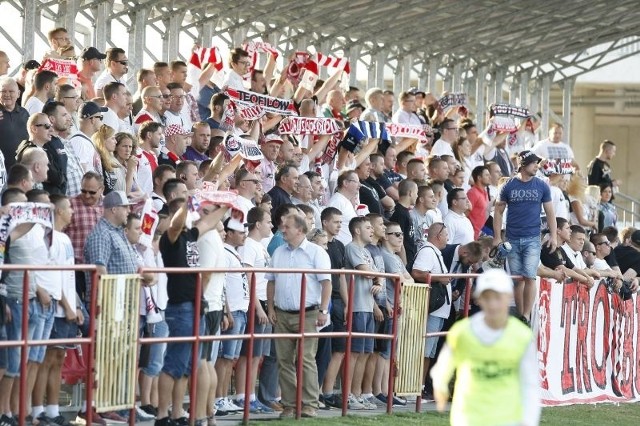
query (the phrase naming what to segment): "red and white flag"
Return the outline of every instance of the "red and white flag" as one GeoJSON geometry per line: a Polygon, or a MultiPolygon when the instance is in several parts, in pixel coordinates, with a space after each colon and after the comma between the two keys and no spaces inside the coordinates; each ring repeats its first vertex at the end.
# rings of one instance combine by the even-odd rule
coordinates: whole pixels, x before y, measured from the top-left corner
{"type": "Polygon", "coordinates": [[[209,48],[199,47],[193,51],[190,59],[190,63],[199,69],[203,69],[206,65],[210,63],[214,65],[217,71],[221,71],[223,67],[223,61],[219,51],[217,47],[213,47],[209,48]]]}

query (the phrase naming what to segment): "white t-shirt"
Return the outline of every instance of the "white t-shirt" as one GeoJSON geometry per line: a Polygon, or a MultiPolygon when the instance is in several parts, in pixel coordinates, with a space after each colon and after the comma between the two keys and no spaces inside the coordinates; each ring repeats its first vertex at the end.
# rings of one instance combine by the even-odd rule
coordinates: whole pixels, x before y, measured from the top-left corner
{"type": "Polygon", "coordinates": [[[572,149],[567,143],[561,142],[556,143],[552,142],[548,139],[540,141],[533,146],[532,151],[534,153],[538,156],[547,159],[575,159],[574,153],[572,149]]]}
{"type": "Polygon", "coordinates": [[[92,141],[88,136],[81,132],[72,135],[69,141],[79,160],[80,164],[87,168],[86,171],[93,171],[101,174],[101,171],[96,169],[95,164],[95,160],[98,153],[92,141]]]}
{"type": "Polygon", "coordinates": [[[29,113],[29,115],[33,115],[33,114],[42,112],[42,110],[45,105],[40,99],[35,96],[31,96],[27,101],[24,106],[24,107],[29,113]]]}
{"type": "Polygon", "coordinates": [[[570,217],[569,206],[569,201],[564,195],[561,189],[555,186],[550,185],[551,198],[555,215],[556,217],[560,217],[565,219],[568,221],[570,217]]]}
{"type": "Polygon", "coordinates": [[[450,209],[444,219],[444,223],[448,229],[448,236],[449,234],[448,244],[466,244],[474,240],[474,233],[473,226],[470,221],[466,216],[457,213],[450,209]]]}
{"type": "Polygon", "coordinates": [[[565,252],[569,258],[576,268],[582,269],[586,269],[587,267],[581,253],[575,251],[565,242],[561,247],[565,252]]]}
{"type": "Polygon", "coordinates": [[[454,156],[454,155],[451,144],[446,141],[442,140],[444,139],[438,139],[434,144],[431,150],[430,154],[433,155],[439,155],[437,156],[447,155],[454,156]]]}
{"type": "Polygon", "coordinates": [[[226,86],[238,90],[246,90],[244,86],[244,81],[242,77],[237,73],[233,70],[229,69],[222,84],[220,87],[224,87],[226,86]]]}
{"type": "MultiPolygon", "coordinates": [[[[224,249],[222,240],[217,230],[210,230],[204,234],[198,239],[197,243],[200,255],[200,266],[204,268],[223,268],[227,267],[227,254],[224,249]]],[[[212,273],[204,291],[203,297],[208,302],[210,311],[221,311],[223,307],[225,280],[225,273],[212,273]]]]}
{"type": "MultiPolygon", "coordinates": [[[[32,247],[33,260],[38,260],[40,264],[44,258],[48,260],[45,264],[53,265],[55,264],[51,256],[50,251],[45,242],[45,228],[37,224],[22,238],[28,238],[28,240],[22,240],[22,243],[29,242],[29,247],[32,247]]],[[[60,273],[57,271],[34,271],[35,277],[35,282],[41,287],[48,292],[53,299],[59,301],[62,295],[62,285],[60,281],[60,273]]]]}
{"type": "Polygon", "coordinates": [[[165,124],[167,127],[173,124],[179,125],[180,126],[190,132],[192,127],[192,122],[189,116],[185,116],[182,114],[176,114],[168,110],[164,114],[165,120],[165,124]]]}
{"type": "MultiPolygon", "coordinates": [[[[247,275],[243,272],[226,272],[225,287],[230,312],[239,311],[247,312],[249,304],[249,292],[247,275]]],[[[242,268],[243,266],[238,252],[231,246],[225,243],[224,247],[226,263],[226,268],[242,268]]]]}
{"type": "Polygon", "coordinates": [[[594,269],[600,271],[612,270],[608,263],[603,259],[595,258],[592,267],[594,269]]]}
{"type": "Polygon", "coordinates": [[[138,147],[136,154],[138,161],[136,180],[136,182],[140,189],[146,194],[151,194],[153,191],[153,182],[152,173],[153,175],[151,164],[147,156],[142,153],[142,148],[138,147]]]}
{"type": "Polygon", "coordinates": [[[111,82],[118,82],[124,84],[126,87],[126,75],[117,80],[106,68],[98,77],[95,82],[94,87],[96,91],[103,89],[105,85],[111,82]]]}
{"type": "MultiPolygon", "coordinates": [[[[412,268],[425,272],[429,272],[435,274],[446,274],[448,271],[439,249],[429,242],[425,242],[424,246],[418,251],[412,268]]],[[[444,305],[435,311],[428,314],[445,319],[449,318],[451,307],[451,303],[446,303],[446,300],[444,305]]],[[[450,302],[452,299],[452,292],[451,285],[447,285],[448,299],[450,302]]]]}
{"type": "Polygon", "coordinates": [[[400,109],[393,114],[392,119],[393,123],[403,124],[416,125],[420,125],[422,124],[419,118],[415,113],[411,112],[407,112],[400,109]]]}
{"type": "MultiPolygon", "coordinates": [[[[259,241],[256,241],[249,237],[248,236],[245,240],[244,246],[241,246],[238,250],[244,264],[254,268],[264,268],[270,266],[270,257],[267,251],[259,241]]],[[[264,272],[255,272],[256,295],[260,301],[267,301],[267,282],[264,272]]]]}
{"type": "Polygon", "coordinates": [[[121,121],[117,115],[115,111],[110,108],[109,107],[107,111],[103,113],[103,124],[108,126],[115,130],[117,132],[119,132],[121,127],[121,121]]]}
{"type": "Polygon", "coordinates": [[[349,231],[349,223],[356,215],[355,209],[352,203],[345,196],[338,192],[337,192],[332,195],[327,207],[334,207],[342,212],[342,219],[340,231],[336,238],[346,246],[353,239],[349,231]]]}
{"type": "Polygon", "coordinates": [[[243,212],[244,214],[244,223],[247,223],[247,217],[249,210],[253,208],[255,206],[251,200],[243,196],[239,195],[238,194],[237,200],[237,204],[243,212]]]}
{"type": "MultiPolygon", "coordinates": [[[[74,255],[72,243],[69,238],[65,233],[53,230],[52,244],[50,248],[50,259],[52,264],[57,265],[74,265],[74,255]]],[[[61,284],[61,291],[71,308],[75,310],[76,306],[75,272],[70,269],[65,271],[57,271],[57,279],[61,284]]],[[[59,303],[55,315],[57,317],[64,318],[66,315],[61,303],[59,303]]]]}

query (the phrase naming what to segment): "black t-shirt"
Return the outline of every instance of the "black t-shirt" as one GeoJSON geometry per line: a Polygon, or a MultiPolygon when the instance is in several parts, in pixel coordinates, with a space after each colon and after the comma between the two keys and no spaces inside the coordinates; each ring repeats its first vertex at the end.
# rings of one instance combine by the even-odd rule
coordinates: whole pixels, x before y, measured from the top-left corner
{"type": "MultiPolygon", "coordinates": [[[[332,269],[342,269],[345,264],[345,248],[343,243],[336,238],[335,238],[327,243],[327,252],[330,258],[331,266],[332,269]]],[[[332,291],[331,298],[340,298],[340,276],[337,274],[331,274],[332,286],[332,291]]]]}
{"type": "Polygon", "coordinates": [[[588,166],[588,185],[598,185],[602,183],[612,183],[611,174],[611,170],[610,165],[606,162],[598,158],[594,158],[588,166]]]}
{"type": "Polygon", "coordinates": [[[633,247],[618,245],[613,251],[612,253],[615,253],[615,257],[617,261],[621,271],[624,274],[629,268],[634,269],[640,276],[640,252],[633,247]]]}
{"type": "Polygon", "coordinates": [[[407,262],[407,270],[411,272],[416,253],[415,232],[412,220],[408,209],[399,203],[396,203],[395,210],[389,221],[398,223],[403,231],[404,236],[404,240],[403,242],[406,254],[407,262]]]}
{"type": "Polygon", "coordinates": [[[541,249],[540,260],[543,265],[549,268],[554,269],[561,265],[563,265],[572,270],[575,266],[569,258],[566,253],[561,247],[557,247],[555,251],[551,253],[550,248],[547,244],[543,244],[541,249]]]}
{"type": "MultiPolygon", "coordinates": [[[[165,267],[199,267],[199,252],[197,244],[197,240],[199,236],[199,229],[195,227],[181,233],[176,241],[172,245],[166,232],[162,235],[159,245],[165,267]]],[[[176,304],[187,302],[195,302],[197,277],[197,273],[167,273],[167,291],[169,299],[167,303],[176,304]]]]}
{"type": "Polygon", "coordinates": [[[375,181],[370,178],[364,181],[360,181],[361,185],[359,191],[359,195],[360,203],[367,205],[371,213],[383,214],[383,210],[380,198],[385,196],[386,194],[382,189],[375,181]]]}

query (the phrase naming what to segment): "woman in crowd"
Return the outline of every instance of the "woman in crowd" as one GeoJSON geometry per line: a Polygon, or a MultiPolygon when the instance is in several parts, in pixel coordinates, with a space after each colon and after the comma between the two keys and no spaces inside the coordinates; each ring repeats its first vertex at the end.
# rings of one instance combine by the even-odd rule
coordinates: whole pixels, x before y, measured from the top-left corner
{"type": "Polygon", "coordinates": [[[617,217],[616,208],[612,202],[613,194],[613,188],[611,183],[601,183],[599,186],[600,191],[599,208],[602,220],[599,223],[599,230],[605,227],[610,226],[616,227],[617,217]]]}
{"type": "Polygon", "coordinates": [[[598,224],[597,219],[598,210],[597,207],[597,199],[588,195],[587,186],[587,182],[581,174],[577,173],[572,175],[567,188],[571,208],[570,217],[570,221],[571,225],[579,225],[583,227],[589,232],[592,230],[597,231],[598,224]]]}
{"type": "Polygon", "coordinates": [[[115,169],[118,181],[124,183],[116,185],[130,197],[135,199],[144,198],[145,194],[140,189],[135,180],[137,175],[138,158],[130,153],[137,151],[137,140],[133,135],[124,132],[120,132],[115,135],[116,145],[114,155],[119,167],[115,169]]]}
{"type": "Polygon", "coordinates": [[[115,190],[119,190],[124,191],[125,185],[124,179],[119,179],[118,174],[116,170],[121,167],[114,155],[116,147],[115,131],[109,126],[103,124],[92,137],[92,141],[98,152],[100,157],[101,166],[104,182],[104,195],[115,190]]]}
{"type": "Polygon", "coordinates": [[[463,187],[467,191],[470,187],[471,173],[475,164],[471,155],[471,144],[467,138],[460,137],[454,142],[452,147],[455,159],[459,162],[460,168],[464,173],[463,180],[463,184],[459,187],[463,187]]]}

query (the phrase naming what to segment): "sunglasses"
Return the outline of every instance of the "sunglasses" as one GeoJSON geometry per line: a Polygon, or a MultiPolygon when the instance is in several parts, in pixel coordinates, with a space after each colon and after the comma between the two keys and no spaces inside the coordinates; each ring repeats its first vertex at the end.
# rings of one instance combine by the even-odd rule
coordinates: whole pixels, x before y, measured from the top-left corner
{"type": "Polygon", "coordinates": [[[442,232],[446,229],[446,225],[443,223],[442,222],[442,226],[438,233],[437,232],[436,239],[437,239],[441,236],[442,232]]]}
{"type": "Polygon", "coordinates": [[[42,127],[48,130],[52,128],[52,126],[51,124],[41,123],[39,124],[34,124],[35,127],[42,127]]]}
{"type": "Polygon", "coordinates": [[[608,241],[601,241],[603,242],[594,243],[596,246],[605,244],[605,245],[609,246],[612,244],[608,241]]]}
{"type": "Polygon", "coordinates": [[[172,96],[169,94],[163,94],[160,96],[164,99],[168,99],[172,96]]]}
{"type": "Polygon", "coordinates": [[[113,61],[116,62],[124,66],[128,66],[128,61],[113,61]]]}
{"type": "Polygon", "coordinates": [[[584,254],[589,254],[594,255],[597,253],[593,251],[584,250],[583,253],[584,254]]]}
{"type": "Polygon", "coordinates": [[[92,191],[84,189],[81,189],[81,193],[84,194],[95,195],[99,192],[97,191],[92,191]]]}
{"type": "Polygon", "coordinates": [[[88,118],[90,119],[96,119],[103,120],[103,115],[98,115],[94,116],[88,118]]]}
{"type": "Polygon", "coordinates": [[[403,237],[403,233],[401,232],[387,232],[386,235],[393,235],[399,238],[403,237]]]}

